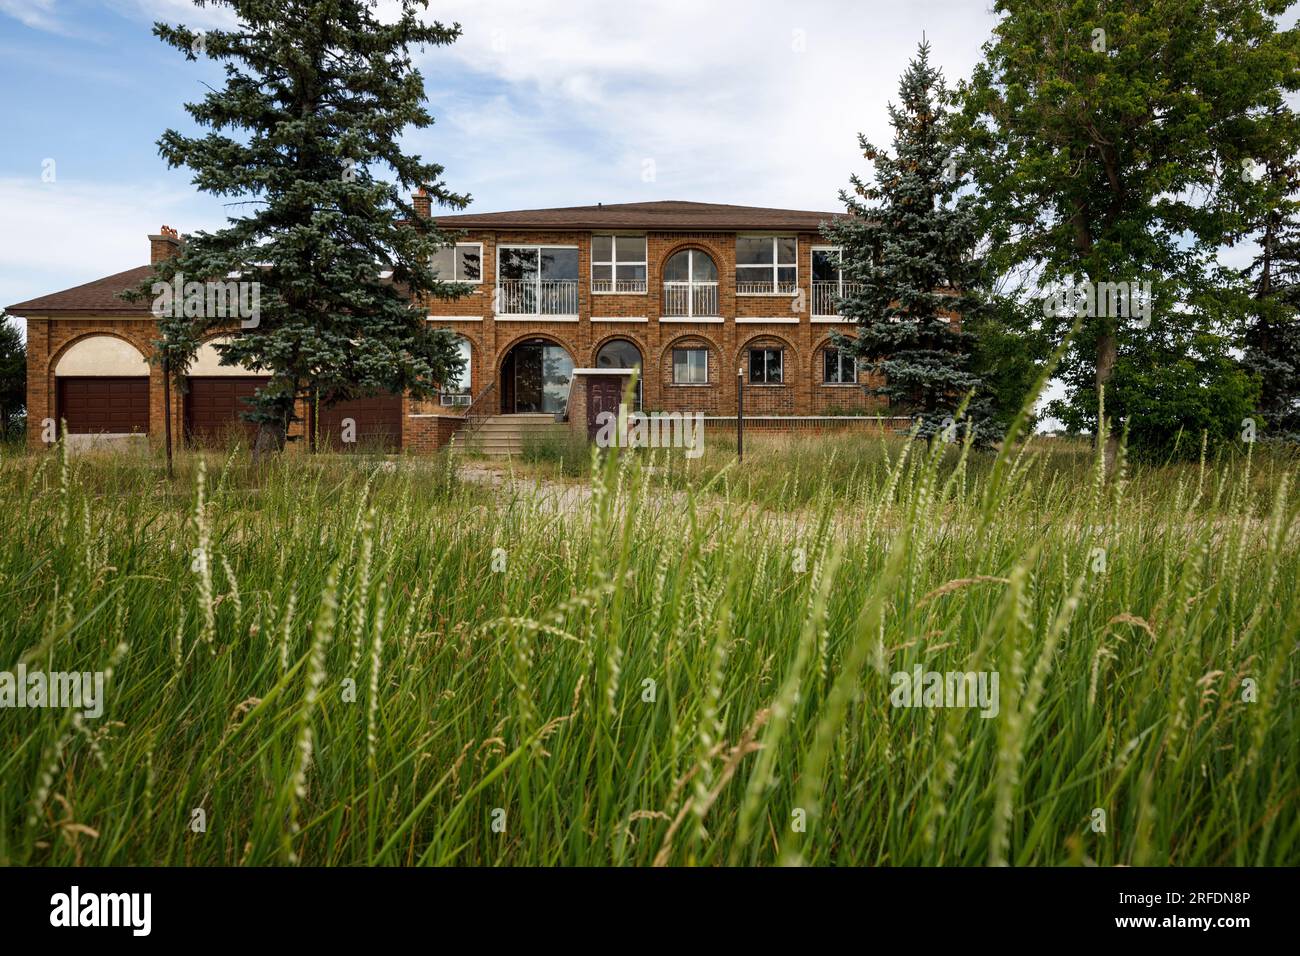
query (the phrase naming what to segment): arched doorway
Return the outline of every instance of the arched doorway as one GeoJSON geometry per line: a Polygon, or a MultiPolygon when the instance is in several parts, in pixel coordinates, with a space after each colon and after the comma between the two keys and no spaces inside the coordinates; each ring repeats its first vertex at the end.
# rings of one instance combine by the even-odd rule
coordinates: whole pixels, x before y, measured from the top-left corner
{"type": "MultiPolygon", "coordinates": [[[[596,355],[596,367],[602,369],[627,369],[634,368],[641,372],[643,368],[643,360],[639,348],[628,339],[612,339],[601,346],[596,355]]],[[[638,374],[636,385],[636,393],[634,397],[634,411],[642,410],[643,376],[638,374]]]]}
{"type": "Polygon", "coordinates": [[[520,341],[508,351],[502,364],[501,375],[501,413],[508,414],[544,413],[551,414],[565,412],[574,363],[568,351],[551,340],[539,337],[520,341]]]}

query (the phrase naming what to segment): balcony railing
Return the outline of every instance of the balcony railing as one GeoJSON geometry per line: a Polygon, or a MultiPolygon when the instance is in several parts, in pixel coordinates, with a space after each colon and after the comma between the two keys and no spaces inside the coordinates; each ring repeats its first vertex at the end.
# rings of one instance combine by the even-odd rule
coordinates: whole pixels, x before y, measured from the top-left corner
{"type": "Polygon", "coordinates": [[[843,282],[824,280],[814,280],[812,284],[812,316],[834,316],[839,314],[835,304],[839,298],[855,295],[861,292],[863,288],[862,283],[843,282]]]}
{"type": "Polygon", "coordinates": [[[718,282],[664,282],[663,297],[663,315],[670,317],[716,317],[719,313],[718,282]]]}
{"type": "Polygon", "coordinates": [[[592,280],[592,291],[596,293],[645,293],[647,289],[647,283],[645,279],[637,279],[633,280],[592,280]]]}
{"type": "Polygon", "coordinates": [[[496,313],[507,315],[559,315],[572,316],[578,314],[579,280],[520,280],[502,279],[497,282],[497,294],[496,313]]]}
{"type": "Polygon", "coordinates": [[[784,294],[793,295],[797,290],[797,284],[793,282],[774,282],[769,280],[756,282],[744,282],[738,281],[736,285],[736,291],[738,295],[761,295],[784,294]]]}

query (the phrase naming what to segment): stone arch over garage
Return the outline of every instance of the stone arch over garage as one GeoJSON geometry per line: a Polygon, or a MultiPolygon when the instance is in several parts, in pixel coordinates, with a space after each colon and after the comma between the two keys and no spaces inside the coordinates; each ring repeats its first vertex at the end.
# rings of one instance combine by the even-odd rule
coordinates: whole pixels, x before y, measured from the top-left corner
{"type": "Polygon", "coordinates": [[[52,361],[52,372],[57,377],[113,377],[150,376],[150,365],[139,345],[124,336],[110,332],[92,332],[77,338],[68,343],[57,353],[52,361]]]}
{"type": "Polygon", "coordinates": [[[51,361],[54,390],[54,419],[71,435],[146,435],[150,428],[150,391],[151,369],[143,351],[127,337],[107,332],[96,331],[78,337],[65,345],[51,361]]]}

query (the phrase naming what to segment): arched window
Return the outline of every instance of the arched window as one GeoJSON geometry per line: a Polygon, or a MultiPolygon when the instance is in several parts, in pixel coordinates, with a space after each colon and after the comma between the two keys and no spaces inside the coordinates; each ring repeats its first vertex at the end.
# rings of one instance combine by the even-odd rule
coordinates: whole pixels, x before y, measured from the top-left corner
{"type": "Polygon", "coordinates": [[[664,284],[664,315],[679,317],[714,317],[719,314],[718,293],[718,272],[714,261],[704,252],[687,248],[672,255],[665,264],[663,272],[664,284]]]}
{"type": "MultiPolygon", "coordinates": [[[[614,339],[604,344],[597,353],[596,364],[598,368],[642,370],[643,364],[641,352],[633,342],[623,339],[614,339]]],[[[636,385],[635,410],[642,410],[642,377],[638,375],[636,385]]]]}

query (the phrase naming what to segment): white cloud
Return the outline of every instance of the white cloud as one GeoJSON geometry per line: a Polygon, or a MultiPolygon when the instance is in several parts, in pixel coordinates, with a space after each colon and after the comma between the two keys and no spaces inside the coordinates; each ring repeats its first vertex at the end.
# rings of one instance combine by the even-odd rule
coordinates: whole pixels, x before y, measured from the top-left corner
{"type": "Polygon", "coordinates": [[[0,306],[23,301],[145,264],[149,261],[148,235],[157,233],[162,224],[173,225],[185,232],[219,226],[223,220],[215,203],[195,196],[191,190],[161,185],[126,185],[64,180],[46,183],[37,178],[0,178],[0,209],[4,209],[4,228],[0,228],[0,306]]]}

